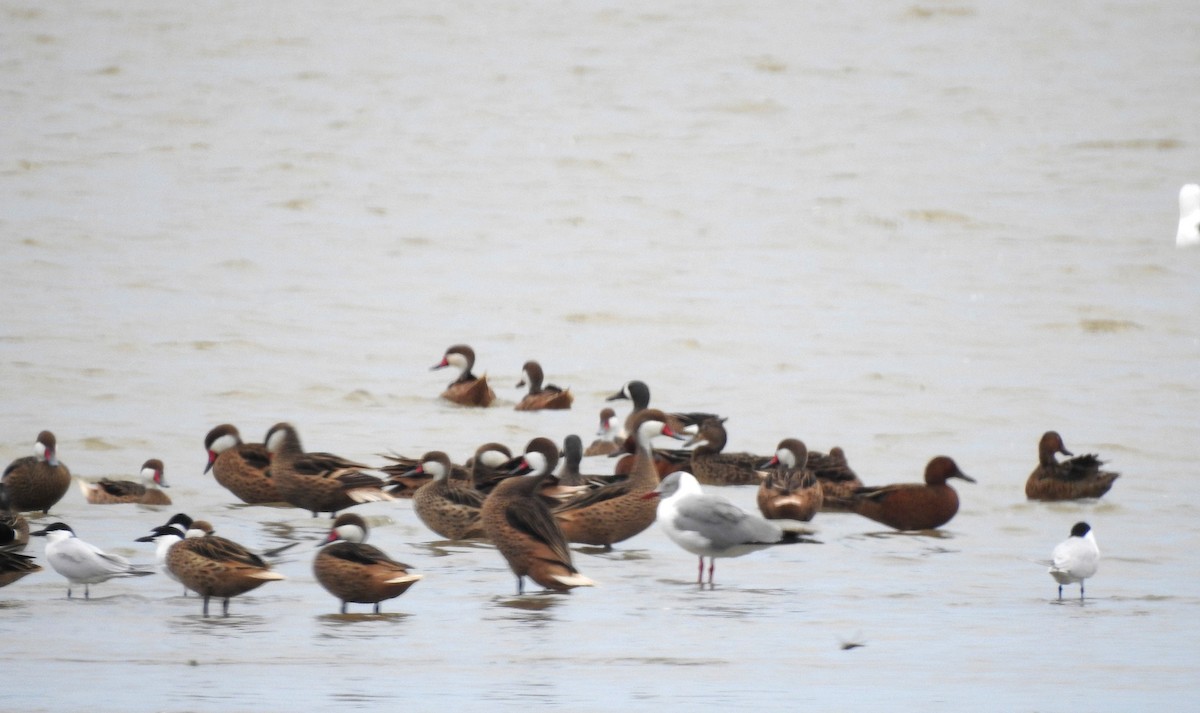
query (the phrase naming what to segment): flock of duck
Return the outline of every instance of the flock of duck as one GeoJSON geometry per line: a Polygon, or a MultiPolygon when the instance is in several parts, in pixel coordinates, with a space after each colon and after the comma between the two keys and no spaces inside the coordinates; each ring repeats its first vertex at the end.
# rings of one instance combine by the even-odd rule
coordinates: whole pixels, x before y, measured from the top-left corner
{"type": "MultiPolygon", "coordinates": [[[[245,443],[233,424],[216,425],[206,436],[207,474],[247,504],[283,503],[336,519],[312,566],[317,581],[342,603],[374,604],[402,595],[422,576],[366,542],[369,527],[360,515],[340,512],[361,503],[411,498],[414,512],[427,528],[449,540],[487,539],[506,560],[523,594],[526,578],[553,592],[594,584],[574,566],[570,542],[610,548],[657,523],[674,543],[699,558],[697,584],[712,583],[716,558],[738,556],[770,546],[806,541],[807,523],[820,512],[855,513],[898,530],[931,530],[950,522],[960,503],[949,479],[972,481],[949,456],[935,456],[925,467],[924,482],[865,487],[838,447],[825,454],[810,449],[798,438],[783,438],[770,456],[726,452],[725,419],[711,413],[663,411],[649,406],[650,390],[642,381],[630,381],[606,400],[630,400],[634,406],[619,427],[612,407],[601,410],[598,438],[585,449],[579,436],[568,436],[561,446],[546,437],[533,438],[519,454],[498,443],[484,443],[461,465],[439,450],[414,458],[387,456],[389,463],[377,468],[328,453],[305,451],[295,426],[280,422],[269,429],[262,443],[245,443]],[[746,511],[701,486],[756,485],[758,513],[746,511]],[[583,455],[608,455],[616,459],[612,474],[584,475],[579,470],[583,455]],[[681,448],[655,448],[653,440],[660,437],[686,441],[681,448]]],[[[48,512],[69,490],[73,476],[57,457],[55,435],[45,430],[37,436],[34,455],[12,461],[0,481],[0,588],[42,568],[22,551],[31,535],[46,537],[45,561],[72,586],[94,584],[116,577],[139,577],[154,571],[85,542],[63,521],[31,533],[23,512],[48,512]]],[[[203,615],[208,616],[210,598],[221,599],[226,616],[231,598],[285,577],[271,569],[268,558],[216,534],[211,523],[179,513],[138,541],[155,543],[158,568],[203,598],[203,615]]],[[[1053,430],[1039,441],[1039,462],[1026,481],[1026,496],[1035,500],[1098,498],[1108,491],[1119,474],[1103,470],[1096,455],[1073,455],[1053,430]]],[[[142,481],[78,481],[88,503],[170,505],[161,461],[149,460],[142,466],[142,481]]],[[[1089,525],[1080,522],[1054,551],[1048,572],[1060,585],[1080,583],[1095,574],[1100,555],[1089,525]]],[[[441,397],[462,406],[487,407],[496,399],[485,377],[473,374],[475,355],[469,346],[455,344],[433,368],[456,367],[460,372],[441,397]]],[[[545,383],[541,366],[531,360],[524,365],[521,385],[529,388],[516,410],[571,408],[571,391],[545,383]]]]}

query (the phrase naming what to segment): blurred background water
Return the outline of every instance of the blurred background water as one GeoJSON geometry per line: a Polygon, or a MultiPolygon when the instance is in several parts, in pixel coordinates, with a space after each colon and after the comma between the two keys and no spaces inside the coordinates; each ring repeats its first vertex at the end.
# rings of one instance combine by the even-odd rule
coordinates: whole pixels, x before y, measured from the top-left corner
{"type": "MultiPolygon", "coordinates": [[[[214,521],[219,533],[259,549],[300,540],[278,567],[290,578],[234,600],[230,619],[201,619],[198,602],[162,576],[96,585],[91,602],[65,600],[65,580],[47,569],[0,591],[7,710],[216,711],[353,708],[643,710],[700,706],[1035,710],[1187,705],[1197,665],[1197,506],[1191,494],[1200,402],[1200,252],[1174,249],[1177,188],[1198,178],[1200,20],[1187,3],[723,3],[192,3],[1,3],[0,282],[0,458],[27,456],[39,429],[57,433],[61,458],[79,476],[132,475],[147,457],[164,459],[175,509],[88,506],[75,489],[53,510],[88,541],[148,562],[153,550],[131,542],[177,509],[214,521]],[[567,596],[517,596],[505,563],[490,547],[438,542],[402,501],[357,507],[375,524],[372,541],[427,576],[380,616],[344,615],[311,577],[312,548],[329,523],[286,509],[241,506],[202,471],[206,430],[228,420],[254,441],[279,419],[296,423],[306,447],[382,463],[376,454],[443,449],[461,461],[481,442],[592,434],[604,398],[634,377],[650,383],[654,406],[727,414],[731,449],[767,453],[791,435],[822,451],[839,444],[868,484],[918,480],[929,457],[947,453],[980,482],[958,486],[964,507],[939,537],[894,535],[857,516],[819,515],[819,545],[775,549],[719,563],[715,590],[694,587],[695,561],[653,528],[606,555],[582,548],[575,563],[601,586],[567,596]],[[1036,505],[1022,495],[1041,432],[1056,428],[1074,452],[1099,452],[1122,476],[1103,501],[1036,505]],[[1080,518],[1092,523],[1105,558],[1084,602],[1055,603],[1055,584],[1037,564],[1080,518]],[[470,342],[501,397],[497,407],[471,412],[436,399],[450,375],[428,370],[454,342],[470,342]],[[514,413],[521,364],[532,357],[578,397],[569,413],[514,413]]],[[[721,493],[752,509],[753,490],[727,487],[721,493]]],[[[585,472],[607,472],[610,461],[589,458],[585,472]]]]}

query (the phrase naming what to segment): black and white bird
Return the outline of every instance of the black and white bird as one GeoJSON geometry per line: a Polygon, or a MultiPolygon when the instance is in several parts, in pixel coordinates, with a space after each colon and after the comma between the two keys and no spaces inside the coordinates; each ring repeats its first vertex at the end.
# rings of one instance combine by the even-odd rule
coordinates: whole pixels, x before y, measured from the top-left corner
{"type": "Polygon", "coordinates": [[[1049,573],[1058,583],[1059,600],[1062,600],[1063,586],[1078,582],[1080,586],[1080,600],[1084,599],[1084,580],[1093,576],[1098,568],[1100,553],[1091,527],[1084,521],[1074,524],[1069,537],[1054,548],[1049,573]]]}
{"type": "Polygon", "coordinates": [[[152,575],[152,570],[130,563],[125,557],[107,553],[77,537],[71,527],[62,522],[56,522],[30,535],[46,537],[45,554],[46,560],[54,570],[68,580],[68,599],[72,596],[71,585],[83,584],[85,588],[85,599],[90,597],[89,585],[106,581],[113,578],[152,575]]]}

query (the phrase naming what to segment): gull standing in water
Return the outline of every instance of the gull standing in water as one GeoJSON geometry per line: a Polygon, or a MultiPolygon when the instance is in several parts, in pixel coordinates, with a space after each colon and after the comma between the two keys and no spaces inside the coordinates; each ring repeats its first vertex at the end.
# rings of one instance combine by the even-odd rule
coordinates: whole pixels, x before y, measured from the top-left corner
{"type": "Polygon", "coordinates": [[[68,598],[72,597],[71,584],[85,584],[85,599],[90,598],[89,584],[103,582],[116,577],[146,576],[154,572],[132,564],[124,557],[107,553],[77,537],[70,526],[65,523],[58,522],[51,524],[44,529],[31,533],[32,536],[45,536],[47,540],[45,551],[46,560],[56,572],[68,579],[68,598]]]}
{"type": "Polygon", "coordinates": [[[704,493],[695,477],[684,471],[677,471],[666,476],[657,488],[642,497],[649,498],[661,498],[657,507],[657,519],[667,536],[685,550],[700,557],[697,584],[703,584],[704,558],[709,556],[708,583],[712,585],[716,557],[736,557],[777,544],[799,542],[798,535],[808,533],[802,523],[788,520],[769,520],[743,510],[722,497],[704,493]]]}
{"type": "Polygon", "coordinates": [[[1049,573],[1059,584],[1058,593],[1061,601],[1064,585],[1078,582],[1080,586],[1080,600],[1084,600],[1084,580],[1093,576],[1097,572],[1100,553],[1091,528],[1086,522],[1078,522],[1073,527],[1069,538],[1060,543],[1054,548],[1049,573]]]}

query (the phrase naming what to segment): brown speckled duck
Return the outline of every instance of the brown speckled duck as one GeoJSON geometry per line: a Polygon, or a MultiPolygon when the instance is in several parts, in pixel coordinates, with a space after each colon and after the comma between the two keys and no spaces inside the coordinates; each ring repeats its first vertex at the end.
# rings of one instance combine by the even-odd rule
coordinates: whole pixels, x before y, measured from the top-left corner
{"type": "Polygon", "coordinates": [[[382,601],[400,596],[423,576],[410,573],[411,566],[391,559],[381,550],[365,543],[368,531],[367,522],[357,514],[347,513],[339,516],[314,561],[313,569],[316,579],[324,588],[341,601],[340,612],[345,615],[348,603],[374,604],[374,614],[379,614],[382,601]]]}
{"type": "Polygon", "coordinates": [[[581,586],[593,586],[593,582],[574,567],[566,539],[546,504],[535,495],[556,464],[558,448],[550,439],[534,438],[527,447],[519,469],[528,475],[502,480],[484,502],[482,520],[486,535],[502,554],[517,578],[517,594],[523,594],[526,575],[547,589],[562,592],[581,586]]]}
{"type": "Polygon", "coordinates": [[[768,474],[759,487],[757,494],[757,504],[763,516],[769,519],[783,519],[810,521],[821,508],[824,500],[822,488],[814,473],[807,468],[808,452],[804,443],[798,439],[789,438],[781,440],[772,458],[760,466],[760,470],[766,470],[768,474]]]}
{"type": "Polygon", "coordinates": [[[584,452],[584,456],[608,456],[621,450],[624,439],[618,431],[615,411],[609,407],[605,407],[601,410],[599,418],[599,428],[596,434],[597,438],[590,444],[584,452]]]}
{"type": "Polygon", "coordinates": [[[715,485],[759,485],[763,478],[757,469],[758,465],[764,461],[764,457],[746,453],[728,453],[722,452],[727,442],[727,435],[724,425],[725,418],[710,417],[700,423],[698,432],[686,442],[684,446],[695,446],[692,452],[689,470],[700,484],[715,485]]]}
{"type": "Polygon", "coordinates": [[[1103,463],[1094,453],[1072,457],[1060,463],[1056,461],[1056,453],[1073,456],[1066,448],[1061,436],[1055,430],[1044,433],[1039,442],[1039,464],[1026,480],[1025,491],[1028,499],[1052,501],[1087,498],[1098,498],[1108,492],[1119,473],[1099,470],[1103,463]]]}
{"type": "Polygon", "coordinates": [[[215,427],[205,436],[205,448],[208,454],[208,463],[204,472],[212,471],[217,482],[246,504],[276,503],[285,501],[279,493],[276,482],[269,473],[270,457],[264,444],[248,444],[243,442],[237,428],[230,424],[222,424],[215,427]]]}
{"type": "Polygon", "coordinates": [[[471,347],[462,344],[451,346],[445,353],[441,361],[430,368],[434,370],[452,366],[461,370],[458,378],[451,382],[441,396],[444,399],[464,406],[487,407],[495,400],[495,394],[488,384],[486,374],[477,378],[472,372],[475,361],[475,353],[471,347]]]}
{"type": "Polygon", "coordinates": [[[451,478],[452,464],[446,453],[439,451],[432,451],[423,455],[415,468],[432,479],[420,487],[413,496],[413,510],[428,528],[440,536],[450,540],[474,539],[485,537],[481,520],[481,510],[486,496],[468,482],[451,478]]]}
{"type": "Polygon", "coordinates": [[[79,480],[80,487],[88,504],[124,504],[133,503],[147,505],[171,505],[171,500],[160,488],[169,487],[165,480],[163,462],[158,459],[150,459],[143,464],[140,473],[143,483],[125,480],[115,480],[104,478],[96,482],[79,480]]]}
{"type": "Polygon", "coordinates": [[[213,528],[207,521],[195,520],[187,532],[186,537],[170,546],[166,558],[166,565],[172,575],[187,588],[199,594],[203,599],[203,615],[207,618],[210,597],[223,599],[223,616],[229,616],[229,599],[257,588],[268,582],[286,579],[283,575],[273,571],[263,559],[236,542],[211,534],[213,528]]]}
{"type": "Polygon", "coordinates": [[[910,483],[860,488],[844,503],[848,510],[898,530],[925,530],[938,528],[951,520],[959,509],[959,499],[955,490],[946,483],[949,478],[958,478],[974,483],[974,479],[964,474],[950,457],[939,456],[932,459],[925,468],[925,484],[910,483]]]}
{"type": "Polygon", "coordinates": [[[648,408],[636,431],[637,451],[633,468],[628,478],[589,491],[567,501],[552,511],[567,541],[600,546],[610,550],[613,544],[631,538],[648,528],[655,520],[658,502],[644,497],[658,486],[659,478],[653,463],[651,440],[660,435],[681,439],[664,421],[665,414],[648,408]]]}
{"type": "Polygon", "coordinates": [[[68,468],[57,460],[56,439],[51,431],[42,431],[37,438],[34,449],[35,455],[16,459],[6,468],[0,481],[7,486],[12,509],[18,512],[41,511],[45,513],[65,495],[71,484],[71,476],[68,468]]]}
{"type": "Polygon", "coordinates": [[[523,377],[517,384],[517,388],[528,386],[528,392],[514,408],[521,411],[540,410],[561,410],[570,408],[574,398],[569,389],[564,389],[552,384],[544,384],[544,374],[541,366],[537,361],[529,360],[522,367],[523,377]]]}
{"type": "Polygon", "coordinates": [[[310,511],[315,518],[319,512],[330,512],[332,518],[338,511],[360,503],[395,499],[383,490],[385,483],[382,479],[364,472],[371,467],[328,453],[307,453],[302,449],[296,429],[288,423],[278,423],[269,430],[264,441],[272,458],[271,469],[272,477],[276,480],[279,493],[287,503],[310,511]]]}

